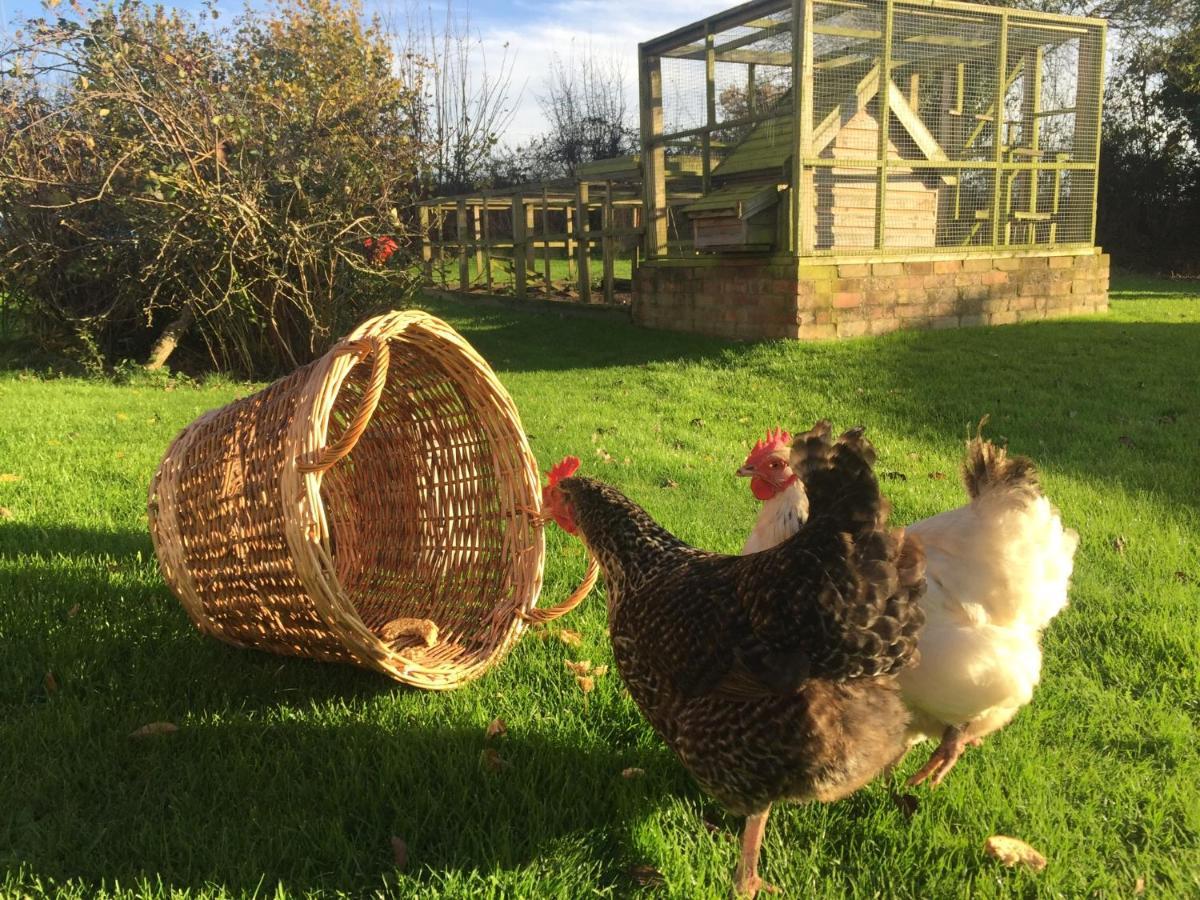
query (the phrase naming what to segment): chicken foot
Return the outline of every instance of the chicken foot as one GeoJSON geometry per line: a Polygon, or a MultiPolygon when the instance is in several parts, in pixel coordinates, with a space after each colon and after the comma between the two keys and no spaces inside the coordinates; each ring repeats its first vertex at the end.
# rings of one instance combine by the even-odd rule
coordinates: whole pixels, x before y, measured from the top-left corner
{"type": "Polygon", "coordinates": [[[931,788],[938,787],[968,746],[978,747],[982,744],[979,738],[965,738],[963,727],[958,726],[946,726],[942,740],[925,765],[908,779],[907,785],[914,786],[929,780],[931,788]]]}
{"type": "Polygon", "coordinates": [[[765,884],[758,874],[758,862],[767,819],[770,809],[769,805],[762,811],[747,817],[743,833],[741,856],[735,873],[734,886],[734,897],[739,898],[754,898],[760,889],[770,893],[775,893],[776,889],[771,885],[765,884]]]}

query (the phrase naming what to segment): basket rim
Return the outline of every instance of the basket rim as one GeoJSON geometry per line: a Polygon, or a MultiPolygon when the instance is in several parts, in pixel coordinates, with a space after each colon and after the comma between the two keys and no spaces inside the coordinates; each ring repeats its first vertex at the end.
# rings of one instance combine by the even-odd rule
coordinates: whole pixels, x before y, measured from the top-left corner
{"type": "Polygon", "coordinates": [[[523,616],[535,609],[543,584],[545,553],[544,526],[537,514],[541,505],[540,475],[516,406],[490,366],[459,333],[444,321],[421,310],[393,311],[368,319],[312,364],[299,395],[289,434],[279,482],[284,508],[284,529],[296,570],[319,615],[361,662],[398,680],[428,689],[451,689],[482,674],[506,655],[528,625],[523,616]],[[515,440],[520,461],[519,486],[523,503],[500,513],[510,520],[503,543],[510,545],[516,517],[523,517],[534,546],[526,596],[516,597],[510,611],[498,607],[492,624],[499,627],[499,638],[473,654],[475,661],[431,666],[391,646],[365,625],[355,604],[337,577],[331,546],[329,525],[321,492],[323,471],[302,471],[301,462],[316,457],[326,445],[333,409],[347,376],[363,360],[339,351],[345,343],[373,337],[391,341],[412,330],[424,331],[437,345],[465,362],[484,385],[502,422],[515,440]],[[496,621],[507,612],[508,624],[496,621]]]}

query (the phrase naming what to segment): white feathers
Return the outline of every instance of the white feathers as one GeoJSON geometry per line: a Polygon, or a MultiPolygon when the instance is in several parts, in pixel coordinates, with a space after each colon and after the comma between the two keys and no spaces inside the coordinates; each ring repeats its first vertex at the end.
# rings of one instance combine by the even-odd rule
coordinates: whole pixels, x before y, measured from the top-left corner
{"type": "Polygon", "coordinates": [[[797,479],[763,504],[753,529],[742,551],[742,556],[772,548],[795,534],[808,515],[808,499],[801,482],[797,479]]]}

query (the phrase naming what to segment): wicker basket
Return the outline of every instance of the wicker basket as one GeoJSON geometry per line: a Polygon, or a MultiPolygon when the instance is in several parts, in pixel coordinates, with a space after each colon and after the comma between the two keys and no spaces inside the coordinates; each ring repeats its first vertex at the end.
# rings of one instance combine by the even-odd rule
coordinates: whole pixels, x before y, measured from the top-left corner
{"type": "Polygon", "coordinates": [[[480,675],[503,656],[529,622],[546,621],[573,609],[596,581],[594,564],[580,589],[556,608],[536,610],[544,558],[538,472],[513,403],[484,360],[448,325],[421,312],[395,312],[370,320],[321,358],[256,394],[200,416],[173,441],[150,487],[150,528],[163,575],[199,629],[234,645],[366,666],[422,688],[449,689],[480,675]]]}

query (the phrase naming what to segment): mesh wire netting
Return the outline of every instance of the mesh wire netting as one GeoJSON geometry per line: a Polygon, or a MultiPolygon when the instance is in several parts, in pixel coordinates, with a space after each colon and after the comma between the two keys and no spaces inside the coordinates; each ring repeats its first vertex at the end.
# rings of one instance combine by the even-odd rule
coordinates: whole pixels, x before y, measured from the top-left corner
{"type": "MultiPolygon", "coordinates": [[[[1091,20],[1048,17],[985,6],[940,8],[909,0],[814,0],[811,11],[811,104],[796,93],[795,65],[804,58],[803,47],[794,52],[790,4],[754,4],[719,18],[719,26],[687,28],[675,46],[654,46],[653,55],[661,65],[663,126],[658,144],[665,147],[670,251],[692,253],[686,205],[696,198],[734,187],[787,180],[804,131],[811,135],[801,183],[799,251],[816,254],[884,250],[1029,248],[1089,244],[1093,240],[1104,39],[1103,26],[1091,20]],[[812,108],[809,129],[795,128],[794,110],[812,108]]],[[[775,249],[788,250],[786,229],[780,229],[775,249]]]]}

